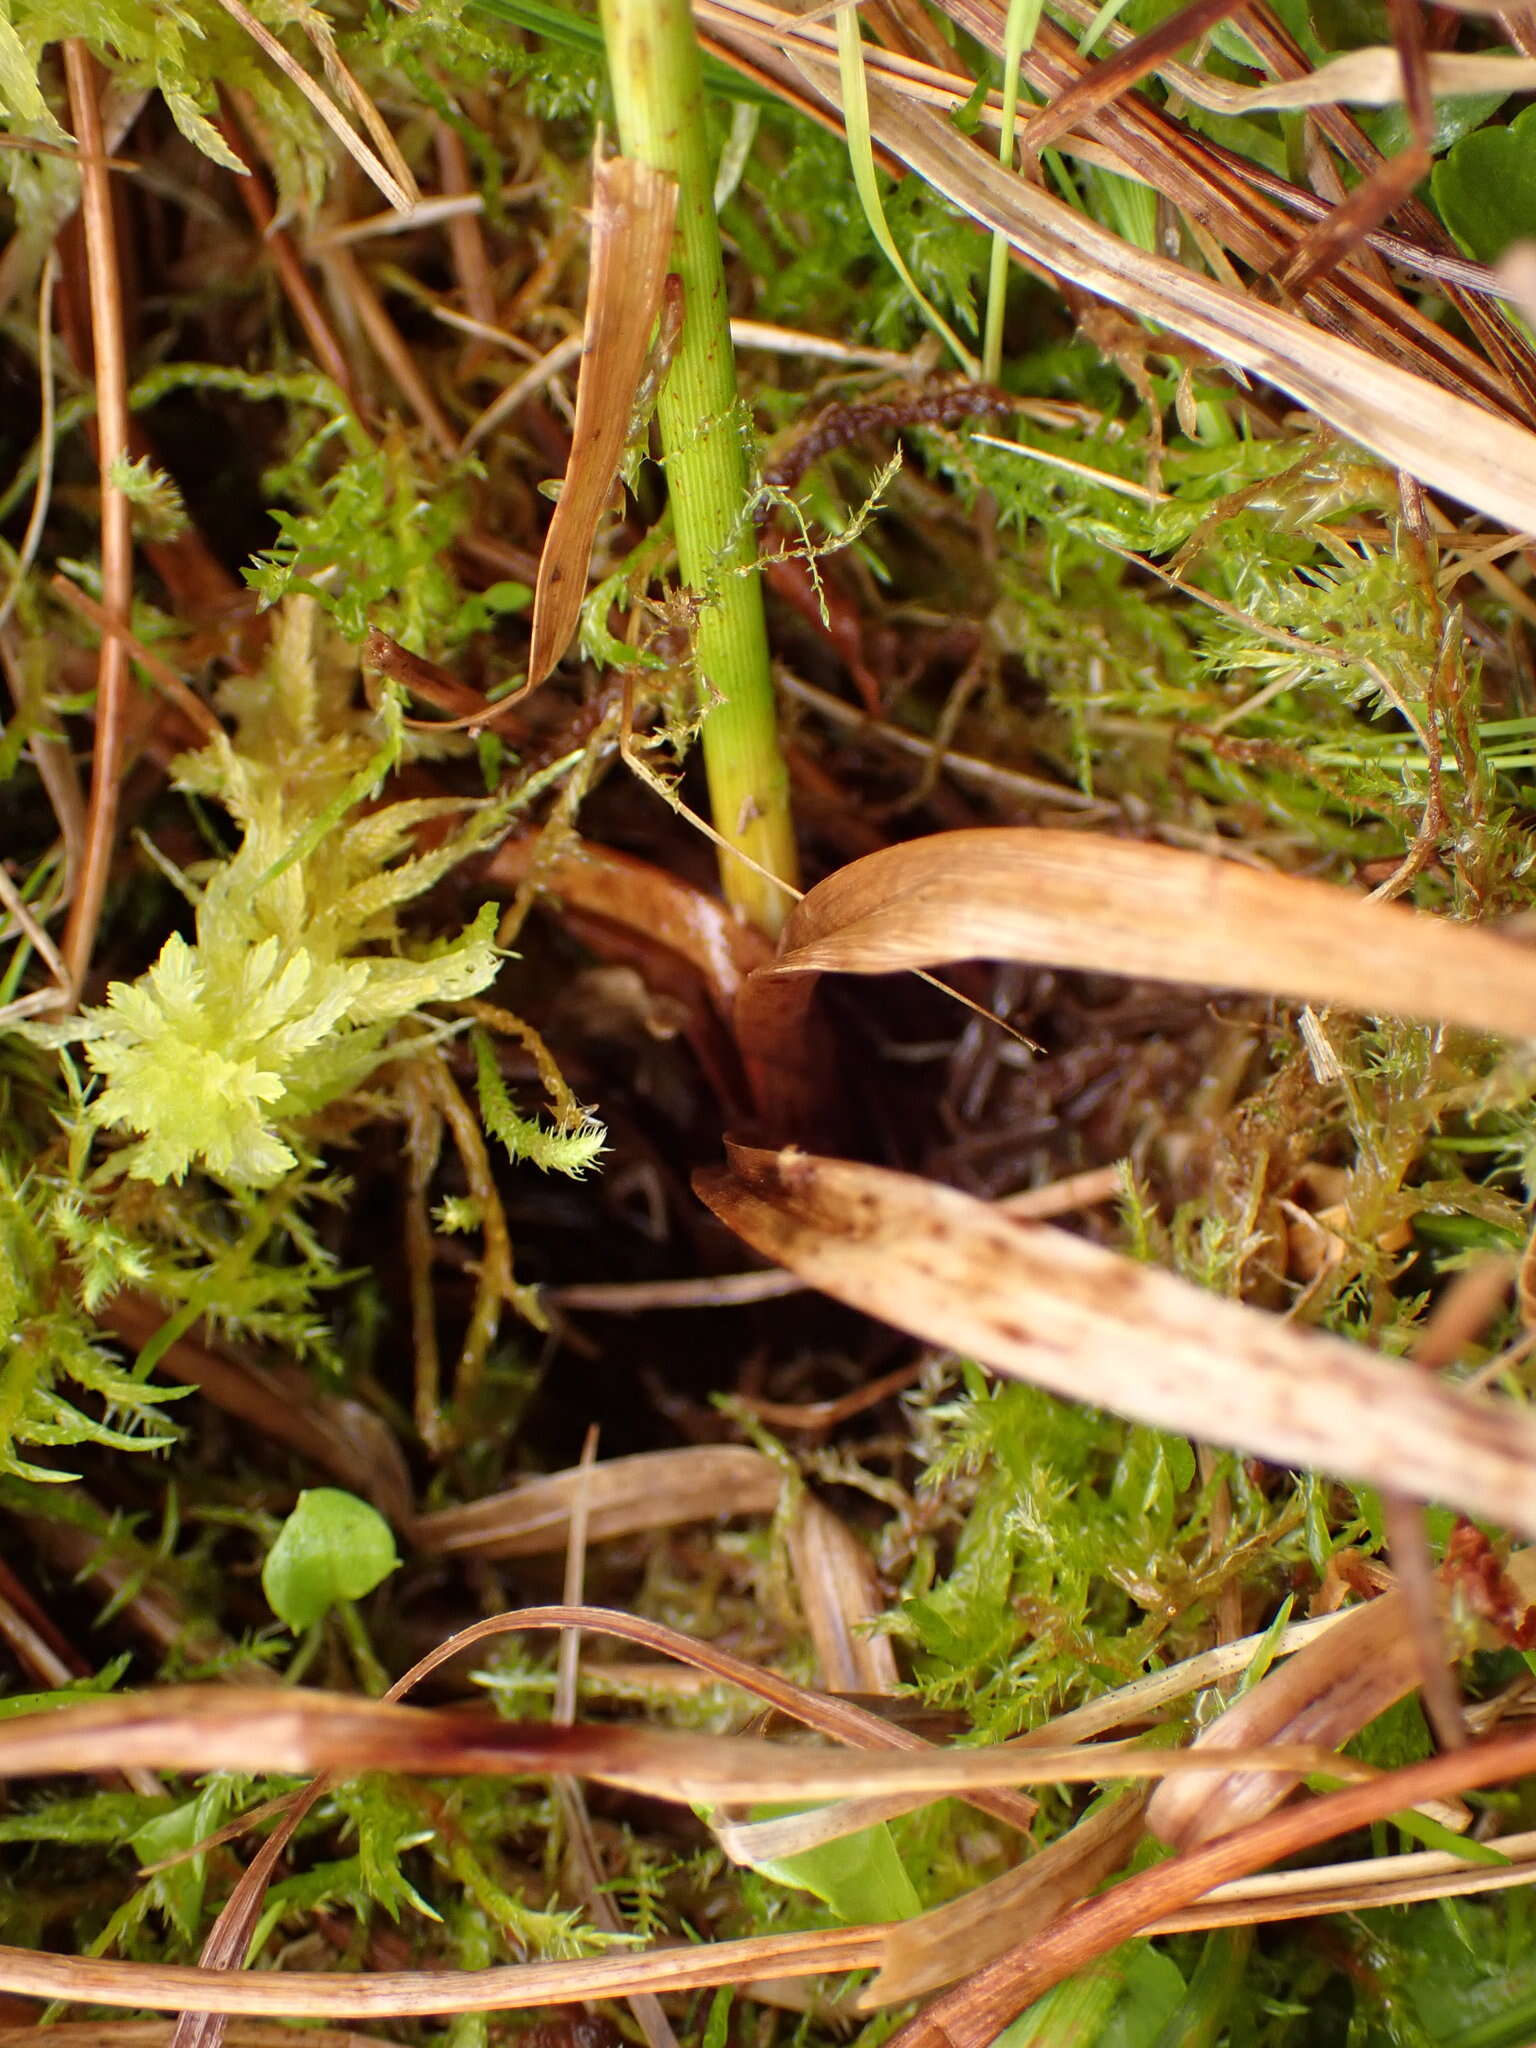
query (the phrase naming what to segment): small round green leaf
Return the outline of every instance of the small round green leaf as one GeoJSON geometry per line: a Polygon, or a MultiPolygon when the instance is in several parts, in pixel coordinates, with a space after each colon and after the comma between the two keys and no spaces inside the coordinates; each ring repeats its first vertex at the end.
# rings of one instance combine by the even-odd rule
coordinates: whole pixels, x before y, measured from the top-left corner
{"type": "Polygon", "coordinates": [[[1528,108],[1505,127],[1483,127],[1463,137],[1434,169],[1431,182],[1433,198],[1447,227],[1465,252],[1476,261],[1494,263],[1512,243],[1536,235],[1536,108],[1528,108]]]}
{"type": "Polygon", "coordinates": [[[262,1570],[262,1586],[272,1610],[295,1632],[309,1628],[340,1601],[363,1598],[399,1566],[391,1528],[372,1506],[343,1490],[326,1488],[303,1491],[272,1547],[262,1570]]]}

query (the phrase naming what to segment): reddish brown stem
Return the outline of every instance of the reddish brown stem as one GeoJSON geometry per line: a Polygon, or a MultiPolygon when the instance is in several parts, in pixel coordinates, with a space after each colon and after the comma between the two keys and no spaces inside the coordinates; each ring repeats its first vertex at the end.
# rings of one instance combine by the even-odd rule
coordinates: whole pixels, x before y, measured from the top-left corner
{"type": "MultiPolygon", "coordinates": [[[[97,94],[96,69],[86,42],[70,37],[63,46],[71,113],[81,164],[83,221],[88,265],[97,414],[103,609],[116,624],[128,627],[131,607],[132,543],[129,503],[113,479],[113,467],[128,454],[128,420],[125,343],[111,184],[97,94]]],[[[108,882],[117,825],[119,776],[129,675],[126,646],[117,631],[104,634],[99,654],[95,743],[83,863],[63,942],[73,998],[77,1001],[90,961],[108,882]]]]}

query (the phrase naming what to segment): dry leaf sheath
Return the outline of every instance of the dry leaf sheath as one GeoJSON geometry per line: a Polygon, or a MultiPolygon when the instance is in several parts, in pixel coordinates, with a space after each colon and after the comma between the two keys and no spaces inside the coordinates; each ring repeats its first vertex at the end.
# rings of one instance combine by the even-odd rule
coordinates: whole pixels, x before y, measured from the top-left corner
{"type": "Polygon", "coordinates": [[[632,417],[668,274],[677,201],[676,181],[664,172],[625,156],[596,163],[591,214],[591,259],[575,417],[568,468],[539,560],[528,670],[528,688],[543,682],[574,638],[586,590],[588,561],[599,520],[610,503],[630,433],[632,417]]]}
{"type": "Polygon", "coordinates": [[[708,1206],[756,1249],[851,1306],[1019,1379],[1205,1441],[1450,1503],[1536,1536],[1536,1420],[1519,1410],[1454,1391],[1363,1347],[1298,1328],[1054,1228],[1008,1218],[970,1196],[917,1177],[835,1159],[731,1146],[729,1168],[701,1174],[696,1183],[708,1206]]]}
{"type": "Polygon", "coordinates": [[[1515,1037],[1536,1036],[1536,954],[1485,933],[1316,883],[1166,847],[1052,829],[1002,828],[953,832],[892,847],[847,865],[807,894],[789,917],[778,959],[750,975],[737,1003],[738,1036],[765,1115],[785,1138],[820,1129],[828,1082],[805,1032],[816,979],[823,972],[880,974],[970,958],[1006,959],[1340,1003],[1365,1012],[1425,1017],[1515,1037]]]}

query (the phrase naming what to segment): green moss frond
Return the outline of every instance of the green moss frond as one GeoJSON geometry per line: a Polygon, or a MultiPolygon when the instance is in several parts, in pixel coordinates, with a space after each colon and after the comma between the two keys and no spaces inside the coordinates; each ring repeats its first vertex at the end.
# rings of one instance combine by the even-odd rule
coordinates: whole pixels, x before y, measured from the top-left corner
{"type": "Polygon", "coordinates": [[[514,1160],[525,1159],[545,1170],[559,1172],[580,1179],[599,1159],[608,1141],[603,1124],[583,1114],[564,1128],[551,1129],[519,1114],[512,1104],[498,1066],[492,1042],[486,1032],[475,1033],[478,1096],[485,1125],[514,1160]]]}
{"type": "Polygon", "coordinates": [[[106,1005],[87,1012],[77,1030],[89,1065],[106,1083],[88,1111],[95,1126],[137,1136],[116,1161],[127,1173],[153,1181],[178,1180],[196,1165],[235,1187],[268,1188],[299,1161],[290,1127],[360,1086],[378,1063],[390,1028],[427,1003],[462,1000],[486,987],[497,971],[493,908],[457,936],[416,957],[399,952],[395,912],[486,838],[495,806],[473,805],[470,821],[433,854],[392,869],[380,864],[423,821],[417,805],[403,821],[384,813],[347,829],[340,819],[367,791],[399,742],[398,729],[381,753],[373,723],[344,709],[339,671],[322,682],[314,639],[314,605],[294,600],[277,637],[266,686],[236,692],[240,731],[179,765],[183,787],[221,800],[243,830],[241,846],[204,878],[197,903],[195,943],[173,933],[150,970],[134,983],[112,983],[106,1005]]]}

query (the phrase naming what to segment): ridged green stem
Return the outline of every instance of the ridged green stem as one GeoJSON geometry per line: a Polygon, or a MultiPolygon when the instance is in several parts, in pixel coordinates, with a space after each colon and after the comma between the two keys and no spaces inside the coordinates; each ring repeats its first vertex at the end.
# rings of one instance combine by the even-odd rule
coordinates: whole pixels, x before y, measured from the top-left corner
{"type": "MultiPolygon", "coordinates": [[[[747,516],[749,481],[704,120],[699,53],[687,0],[600,0],[622,151],[674,175],[679,187],[674,265],[683,283],[683,332],[656,403],[682,582],[704,600],[696,623],[696,659],[705,689],[718,698],[704,722],[703,749],[715,829],[768,872],[792,883],[796,870],[787,774],[779,743],[754,530],[747,516]]],[[[740,860],[721,852],[722,885],[728,901],[763,930],[776,934],[790,906],[787,895],[740,860]]]]}

